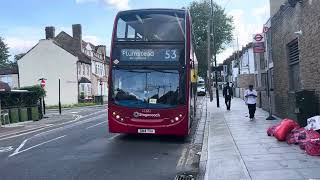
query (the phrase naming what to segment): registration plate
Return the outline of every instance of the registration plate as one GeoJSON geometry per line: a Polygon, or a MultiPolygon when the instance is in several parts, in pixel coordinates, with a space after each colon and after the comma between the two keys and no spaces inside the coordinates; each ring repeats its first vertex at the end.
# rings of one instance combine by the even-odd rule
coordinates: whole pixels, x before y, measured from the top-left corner
{"type": "Polygon", "coordinates": [[[145,134],[155,134],[155,129],[138,129],[138,133],[145,134]]]}

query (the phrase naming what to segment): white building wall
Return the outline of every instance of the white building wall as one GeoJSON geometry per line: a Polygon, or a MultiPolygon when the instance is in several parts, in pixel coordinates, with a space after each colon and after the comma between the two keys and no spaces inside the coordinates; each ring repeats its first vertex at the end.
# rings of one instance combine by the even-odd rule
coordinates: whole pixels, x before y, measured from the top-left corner
{"type": "Polygon", "coordinates": [[[253,74],[255,73],[254,56],[253,49],[251,48],[249,49],[243,53],[244,54],[240,57],[241,65],[240,74],[253,74]]]}
{"type": "Polygon", "coordinates": [[[74,56],[52,42],[52,40],[40,40],[37,46],[34,47],[31,51],[18,61],[19,70],[20,76],[20,87],[27,86],[36,85],[40,83],[38,80],[41,78],[47,79],[45,89],[47,94],[45,99],[47,105],[58,105],[58,96],[59,90],[58,85],[59,77],[61,81],[61,104],[74,104],[78,103],[78,97],[77,64],[78,58],[74,56]]]}

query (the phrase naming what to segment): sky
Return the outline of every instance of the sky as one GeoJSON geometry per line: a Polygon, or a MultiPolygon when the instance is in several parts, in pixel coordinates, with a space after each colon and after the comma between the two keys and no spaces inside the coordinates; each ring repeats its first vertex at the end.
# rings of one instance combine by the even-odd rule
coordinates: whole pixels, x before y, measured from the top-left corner
{"type": "MultiPolygon", "coordinates": [[[[116,13],[120,10],[146,8],[177,8],[186,7],[194,0],[11,0],[9,1],[1,0],[0,10],[2,14],[0,17],[0,37],[4,38],[6,44],[8,44],[10,53],[12,57],[16,54],[22,53],[27,51],[31,48],[41,39],[45,39],[45,34],[44,30],[46,26],[54,26],[56,30],[56,35],[63,30],[72,36],[72,24],[82,24],[83,39],[97,45],[103,44],[110,48],[110,42],[113,23],[116,13]]],[[[234,32],[235,41],[226,47],[225,51],[217,56],[220,63],[229,56],[237,47],[236,40],[238,36],[239,48],[252,41],[253,34],[261,32],[264,24],[268,19],[269,15],[269,0],[213,0],[217,3],[224,7],[226,12],[229,16],[233,16],[235,29],[234,32]]]]}

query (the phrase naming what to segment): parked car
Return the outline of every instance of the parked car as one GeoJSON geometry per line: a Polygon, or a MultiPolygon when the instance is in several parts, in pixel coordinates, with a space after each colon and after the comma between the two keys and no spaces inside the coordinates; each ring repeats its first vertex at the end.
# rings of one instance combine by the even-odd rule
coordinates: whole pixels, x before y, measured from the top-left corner
{"type": "Polygon", "coordinates": [[[200,96],[205,96],[206,94],[206,92],[205,85],[201,84],[199,84],[197,88],[197,95],[200,96]]]}

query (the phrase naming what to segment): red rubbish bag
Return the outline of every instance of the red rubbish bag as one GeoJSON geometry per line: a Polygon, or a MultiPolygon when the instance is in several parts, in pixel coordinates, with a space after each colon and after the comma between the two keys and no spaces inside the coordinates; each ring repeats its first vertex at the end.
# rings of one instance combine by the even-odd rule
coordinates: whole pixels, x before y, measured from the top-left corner
{"type": "Polygon", "coordinates": [[[320,138],[316,139],[311,139],[308,141],[307,142],[305,145],[305,150],[308,155],[315,156],[320,156],[320,138]]]}
{"type": "Polygon", "coordinates": [[[305,150],[306,148],[306,144],[311,141],[313,141],[319,139],[320,139],[320,134],[317,132],[313,130],[307,130],[304,132],[300,133],[298,143],[299,141],[299,145],[302,150],[305,150]]]}
{"type": "Polygon", "coordinates": [[[267,130],[267,135],[269,136],[273,136],[274,134],[274,132],[278,125],[272,125],[274,126],[270,126],[267,130]]]}
{"type": "Polygon", "coordinates": [[[293,130],[287,135],[286,140],[288,144],[299,144],[299,138],[301,133],[305,132],[307,131],[303,128],[297,128],[293,130]]]}
{"type": "Polygon", "coordinates": [[[274,136],[275,136],[277,140],[281,141],[285,141],[287,136],[293,129],[301,127],[299,125],[299,124],[294,121],[289,119],[284,119],[286,120],[283,120],[279,126],[275,129],[274,136]]]}

